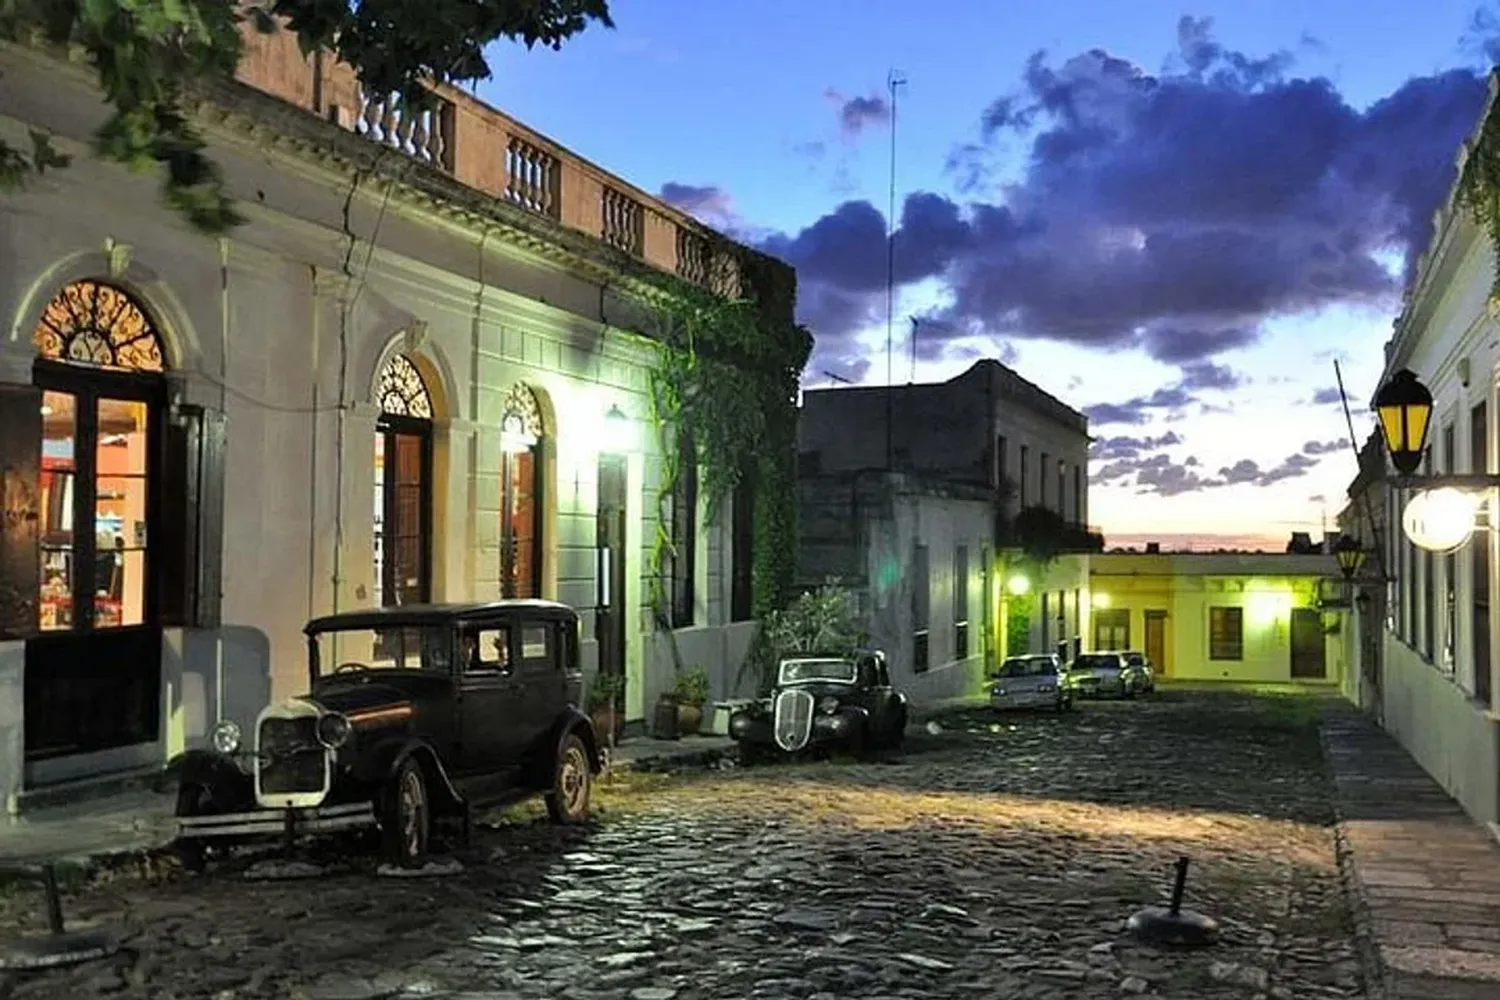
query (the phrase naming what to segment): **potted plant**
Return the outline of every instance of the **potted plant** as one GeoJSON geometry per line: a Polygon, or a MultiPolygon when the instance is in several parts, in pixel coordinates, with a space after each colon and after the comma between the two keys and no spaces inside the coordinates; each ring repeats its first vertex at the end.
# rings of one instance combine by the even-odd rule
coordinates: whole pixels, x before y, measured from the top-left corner
{"type": "Polygon", "coordinates": [[[675,688],[678,729],[682,735],[695,735],[701,730],[703,704],[708,700],[709,688],[709,680],[706,671],[700,667],[695,667],[679,674],[675,688]]]}
{"type": "Polygon", "coordinates": [[[617,742],[621,727],[621,718],[617,703],[624,687],[624,675],[613,673],[597,672],[591,677],[587,690],[587,708],[596,731],[608,744],[613,745],[617,742]]]}

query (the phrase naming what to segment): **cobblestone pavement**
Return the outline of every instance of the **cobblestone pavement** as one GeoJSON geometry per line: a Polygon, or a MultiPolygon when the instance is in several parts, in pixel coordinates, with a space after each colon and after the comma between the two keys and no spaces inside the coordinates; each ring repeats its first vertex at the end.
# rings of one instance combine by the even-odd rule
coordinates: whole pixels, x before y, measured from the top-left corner
{"type": "MultiPolygon", "coordinates": [[[[250,883],[229,869],[194,878],[173,874],[97,882],[68,897],[71,919],[121,929],[125,946],[117,958],[70,970],[13,978],[0,992],[8,1000],[84,1000],[104,996],[231,1000],[282,998],[462,997],[466,1000],[725,1000],[729,998],[1097,998],[1141,995],[1201,1000],[1362,996],[1336,862],[1313,700],[1165,692],[1148,702],[1086,705],[1071,715],[964,713],[944,718],[939,733],[917,730],[904,754],[887,761],[746,768],[694,775],[632,775],[600,790],[601,821],[590,830],[562,831],[522,815],[479,837],[488,862],[472,857],[462,874],[426,879],[381,879],[359,870],[303,881],[250,883]],[[1223,942],[1206,952],[1167,952],[1135,944],[1122,931],[1128,914],[1166,894],[1171,864],[1180,853],[1193,859],[1186,903],[1222,920],[1223,942]]],[[[0,899],[6,932],[40,930],[34,892],[0,899]]]]}

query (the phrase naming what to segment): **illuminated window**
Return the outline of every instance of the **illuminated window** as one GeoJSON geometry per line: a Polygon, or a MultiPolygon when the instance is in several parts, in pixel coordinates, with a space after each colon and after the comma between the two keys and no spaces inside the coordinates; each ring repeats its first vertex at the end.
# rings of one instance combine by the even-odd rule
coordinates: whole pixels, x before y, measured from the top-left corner
{"type": "Polygon", "coordinates": [[[511,385],[505,396],[501,430],[502,450],[501,488],[500,575],[502,597],[531,598],[541,596],[542,562],[541,556],[542,514],[541,496],[542,450],[545,445],[545,436],[540,406],[534,392],[524,384],[511,385]]]}
{"type": "Polygon", "coordinates": [[[1243,609],[1238,607],[1210,607],[1209,612],[1209,656],[1210,660],[1233,661],[1243,660],[1243,609]]]}
{"type": "Polygon", "coordinates": [[[374,603],[378,606],[402,605],[430,601],[431,581],[431,534],[432,396],[420,372],[407,357],[395,353],[380,371],[376,399],[382,411],[377,423],[374,462],[374,603]]]}
{"type": "Polygon", "coordinates": [[[43,390],[42,410],[40,628],[44,631],[107,629],[144,625],[152,615],[147,552],[152,506],[151,474],[158,429],[159,380],[133,377],[138,372],[159,373],[164,365],[160,339],[146,314],[125,292],[100,282],[82,281],[65,286],[47,306],[33,336],[40,359],[36,381],[43,390]]]}
{"type": "Polygon", "coordinates": [[[1130,649],[1130,613],[1128,608],[1112,608],[1108,609],[1096,609],[1093,614],[1094,632],[1094,649],[1101,651],[1124,651],[1130,649]]]}

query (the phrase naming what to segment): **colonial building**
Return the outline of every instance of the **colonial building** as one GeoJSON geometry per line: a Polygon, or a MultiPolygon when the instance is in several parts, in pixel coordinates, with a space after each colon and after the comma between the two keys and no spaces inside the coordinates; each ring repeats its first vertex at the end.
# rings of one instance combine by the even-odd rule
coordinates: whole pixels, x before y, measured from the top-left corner
{"type": "Polygon", "coordinates": [[[747,602],[731,600],[736,581],[748,580],[755,529],[746,492],[709,525],[693,457],[676,496],[658,497],[661,457],[648,388],[659,351],[645,305],[671,298],[671,279],[784,304],[788,325],[792,295],[764,296],[749,272],[791,287],[791,270],[724,239],[678,211],[458,90],[440,88],[436,108],[405,117],[393,101],[362,93],[347,68],[299,52],[294,35],[252,36],[239,81],[217,85],[196,110],[248,222],[220,240],[198,234],[158,201],[157,179],[92,159],[89,142],[104,113],[89,70],[47,53],[9,46],[0,51],[7,139],[46,128],[75,163],[37,178],[2,205],[0,303],[10,327],[0,342],[0,460],[5,516],[0,544],[0,801],[22,815],[61,786],[155,769],[227,716],[247,726],[267,698],[294,694],[307,683],[301,626],[311,615],[372,605],[542,596],[582,610],[585,670],[624,673],[626,718],[637,721],[674,676],[648,598],[659,569],[673,598],[663,614],[683,661],[709,669],[717,697],[728,696],[754,627],[747,602]],[[663,567],[652,560],[662,515],[676,555],[663,567]]]}
{"type": "MultiPolygon", "coordinates": [[[[1384,592],[1383,635],[1379,669],[1381,717],[1386,728],[1476,819],[1490,824],[1500,820],[1500,719],[1493,699],[1500,673],[1491,636],[1500,625],[1491,595],[1497,590],[1496,513],[1491,502],[1487,522],[1458,550],[1442,555],[1416,548],[1402,531],[1402,514],[1410,495],[1388,480],[1379,486],[1386,507],[1383,561],[1389,580],[1384,592]]],[[[1423,473],[1493,473],[1496,469],[1496,387],[1500,374],[1496,299],[1493,295],[1496,261],[1491,240],[1460,201],[1457,186],[1434,217],[1431,242],[1419,261],[1385,351],[1384,381],[1403,368],[1414,372],[1435,398],[1423,473]]],[[[1472,144],[1494,114],[1496,81],[1492,76],[1491,95],[1472,144]]]]}
{"type": "Polygon", "coordinates": [[[1009,652],[1041,651],[1080,643],[1087,626],[1088,553],[1103,544],[1087,527],[1087,418],[995,360],[981,360],[961,375],[942,383],[806,390],[799,427],[800,573],[808,586],[833,576],[859,593],[868,612],[873,642],[890,651],[893,671],[912,698],[929,702],[963,698],[977,690],[987,663],[1009,652]],[[1022,563],[1026,548],[1045,556],[1022,563]]]}
{"type": "Polygon", "coordinates": [[[1159,676],[1183,680],[1339,684],[1344,670],[1342,612],[1323,608],[1328,587],[1339,574],[1334,556],[1326,554],[1236,553],[1106,553],[1091,557],[1090,581],[1093,610],[1091,645],[1094,649],[1134,649],[1145,653],[1159,676]]]}

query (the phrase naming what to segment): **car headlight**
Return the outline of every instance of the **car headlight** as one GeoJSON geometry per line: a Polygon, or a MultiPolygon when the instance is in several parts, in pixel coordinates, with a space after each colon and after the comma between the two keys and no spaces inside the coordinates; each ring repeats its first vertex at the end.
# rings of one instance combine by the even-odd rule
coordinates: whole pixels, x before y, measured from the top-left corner
{"type": "Polygon", "coordinates": [[[335,750],[346,744],[352,733],[352,725],[347,716],[336,712],[330,712],[322,715],[318,720],[316,727],[316,734],[319,741],[322,745],[331,750],[335,750]]]}
{"type": "Polygon", "coordinates": [[[818,710],[824,714],[833,714],[838,710],[839,702],[837,698],[833,696],[824,696],[818,703],[818,710]]]}
{"type": "Polygon", "coordinates": [[[997,685],[992,688],[992,694],[998,696],[1004,696],[1006,693],[1006,689],[1002,686],[997,685]]]}
{"type": "Polygon", "coordinates": [[[242,733],[240,727],[233,721],[226,718],[216,723],[210,734],[211,744],[217,752],[228,755],[237,752],[241,745],[242,733]]]}

